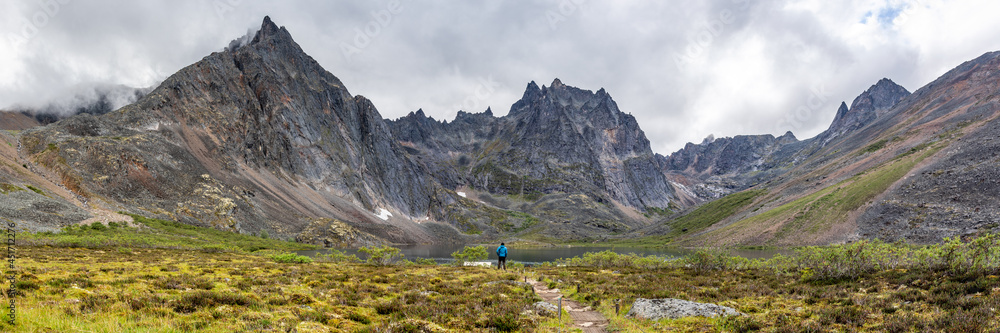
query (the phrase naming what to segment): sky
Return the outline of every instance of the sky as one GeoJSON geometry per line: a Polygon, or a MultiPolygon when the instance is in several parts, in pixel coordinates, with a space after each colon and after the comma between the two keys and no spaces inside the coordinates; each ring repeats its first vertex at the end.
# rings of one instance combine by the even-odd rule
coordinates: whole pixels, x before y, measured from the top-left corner
{"type": "Polygon", "coordinates": [[[384,118],[395,119],[418,109],[439,120],[452,120],[459,110],[477,113],[491,107],[495,115],[505,115],[531,81],[548,86],[557,77],[565,84],[594,91],[605,88],[623,111],[636,117],[656,153],[667,154],[708,136],[721,137],[748,134],[781,134],[791,130],[800,140],[814,136],[828,127],[841,101],[848,103],[884,76],[913,91],[955,67],[986,52],[1000,50],[1000,25],[994,16],[1000,9],[1000,2],[983,0],[743,0],[609,1],[586,0],[518,1],[419,1],[415,0],[309,1],[203,0],[146,1],[14,0],[0,6],[0,108],[36,107],[57,101],[77,101],[98,87],[149,87],[259,27],[265,15],[288,30],[302,49],[344,82],[350,92],[370,98],[384,118]]]}

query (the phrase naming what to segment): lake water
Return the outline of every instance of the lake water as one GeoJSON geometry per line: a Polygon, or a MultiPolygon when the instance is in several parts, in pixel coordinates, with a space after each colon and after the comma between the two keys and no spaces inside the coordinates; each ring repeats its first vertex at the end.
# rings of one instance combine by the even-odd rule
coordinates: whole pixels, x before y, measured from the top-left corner
{"type": "MultiPolygon", "coordinates": [[[[557,246],[555,247],[525,248],[508,247],[508,263],[516,263],[535,264],[580,256],[588,252],[598,252],[608,250],[622,254],[634,253],[645,256],[652,255],[668,257],[679,257],[689,254],[692,250],[653,248],[627,247],[571,246],[557,246]]],[[[432,245],[409,245],[397,246],[404,255],[404,259],[413,260],[420,258],[432,259],[439,263],[448,263],[453,261],[452,253],[463,249],[465,245],[447,244],[434,244],[432,245]]],[[[732,250],[732,254],[738,256],[754,259],[759,258],[769,258],[778,253],[788,254],[788,251],[776,250],[732,250]]],[[[297,251],[298,254],[313,257],[319,254],[324,254],[330,251],[326,249],[319,250],[297,251]]],[[[497,257],[495,253],[497,245],[487,246],[489,259],[495,262],[497,257]]],[[[338,249],[348,254],[354,254],[363,259],[365,255],[356,249],[338,249]]]]}

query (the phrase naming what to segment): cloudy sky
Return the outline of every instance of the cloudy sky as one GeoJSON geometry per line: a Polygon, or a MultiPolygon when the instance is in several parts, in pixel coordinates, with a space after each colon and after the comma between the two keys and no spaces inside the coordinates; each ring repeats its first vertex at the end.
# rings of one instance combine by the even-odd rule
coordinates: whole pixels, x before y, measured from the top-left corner
{"type": "Polygon", "coordinates": [[[794,132],[801,140],[816,135],[829,125],[841,100],[848,102],[884,76],[913,91],[965,61],[1000,48],[999,2],[988,0],[800,0],[731,0],[629,1],[565,0],[541,1],[320,1],[190,0],[173,1],[23,0],[4,1],[0,15],[0,108],[39,105],[106,85],[150,86],[256,28],[265,14],[288,29],[303,49],[344,82],[352,93],[371,98],[385,118],[396,118],[420,108],[437,119],[452,120],[458,110],[481,112],[491,105],[496,115],[504,115],[531,80],[548,86],[555,77],[567,84],[590,90],[607,89],[623,111],[635,115],[657,152],[666,154],[708,136],[794,132]]]}

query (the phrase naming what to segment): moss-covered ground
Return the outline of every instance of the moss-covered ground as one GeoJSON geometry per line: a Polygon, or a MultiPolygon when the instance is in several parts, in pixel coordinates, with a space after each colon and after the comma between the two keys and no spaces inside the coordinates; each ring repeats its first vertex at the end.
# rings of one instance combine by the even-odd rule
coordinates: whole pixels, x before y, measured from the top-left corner
{"type": "Polygon", "coordinates": [[[269,257],[233,252],[208,253],[203,251],[162,249],[121,250],[43,247],[27,247],[19,250],[18,266],[17,327],[11,328],[3,317],[2,331],[45,332],[330,332],[364,332],[503,331],[532,330],[544,327],[545,319],[521,314],[536,299],[530,288],[513,283],[521,276],[481,267],[463,267],[406,265],[376,266],[359,263],[314,262],[303,264],[279,263],[269,257]]]}
{"type": "Polygon", "coordinates": [[[0,322],[3,331],[42,332],[494,332],[498,331],[561,332],[567,322],[526,312],[538,298],[522,281],[526,278],[541,280],[569,297],[594,308],[610,319],[609,332],[993,332],[1000,330],[1000,284],[994,238],[978,243],[953,242],[938,247],[891,253],[899,245],[879,243],[803,250],[796,257],[757,262],[727,258],[717,253],[700,253],[679,261],[603,253],[554,264],[500,272],[491,268],[404,264],[380,266],[353,262],[280,263],[272,257],[242,252],[207,252],[202,250],[23,247],[18,250],[17,327],[0,322]],[[741,317],[652,320],[625,317],[632,302],[637,298],[674,298],[725,305],[747,314],[741,317]],[[616,300],[620,300],[620,313],[615,312],[616,300]]]}

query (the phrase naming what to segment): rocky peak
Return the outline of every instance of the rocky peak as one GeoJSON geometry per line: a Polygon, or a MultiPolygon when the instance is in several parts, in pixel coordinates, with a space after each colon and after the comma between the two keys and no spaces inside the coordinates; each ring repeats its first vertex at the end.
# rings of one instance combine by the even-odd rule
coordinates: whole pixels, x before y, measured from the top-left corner
{"type": "Polygon", "coordinates": [[[903,87],[886,78],[883,78],[855,99],[852,103],[851,110],[857,112],[876,113],[876,118],[880,117],[902,99],[910,95],[910,92],[903,87]]]}
{"type": "Polygon", "coordinates": [[[791,131],[787,131],[785,134],[777,138],[779,143],[784,144],[793,143],[799,141],[791,131]]]}
{"type": "Polygon", "coordinates": [[[556,78],[555,78],[551,84],[550,87],[554,89],[565,87],[565,86],[561,81],[560,79],[556,78]]]}
{"type": "Polygon", "coordinates": [[[846,103],[842,101],[842,103],[839,107],[834,119],[834,123],[838,123],[842,119],[846,117],[848,112],[849,112],[849,108],[846,103]]]}
{"type": "Polygon", "coordinates": [[[288,37],[290,40],[290,34],[283,27],[279,28],[269,17],[270,16],[265,16],[262,23],[260,28],[251,43],[252,44],[256,44],[267,39],[275,36],[282,37],[288,37]]]}
{"type": "Polygon", "coordinates": [[[824,145],[836,138],[846,133],[862,128],[883,116],[902,99],[910,95],[909,91],[885,77],[854,99],[850,108],[843,101],[838,110],[834,120],[828,130],[818,136],[820,143],[824,145]]]}

